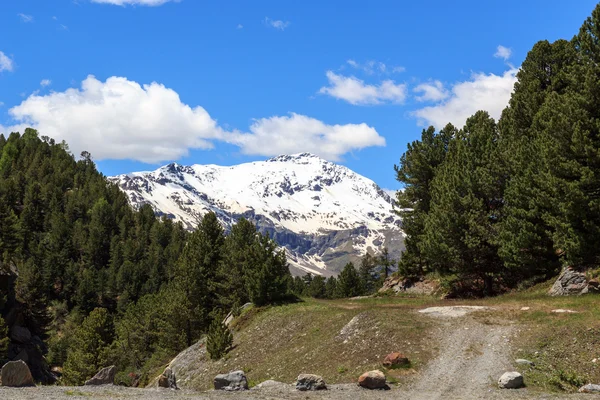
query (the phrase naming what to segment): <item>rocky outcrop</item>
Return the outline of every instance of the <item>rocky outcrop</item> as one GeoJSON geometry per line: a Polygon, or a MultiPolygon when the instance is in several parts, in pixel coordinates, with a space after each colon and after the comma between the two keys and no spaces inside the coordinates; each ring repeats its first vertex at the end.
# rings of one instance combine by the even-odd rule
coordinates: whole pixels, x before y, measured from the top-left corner
{"type": "Polygon", "coordinates": [[[365,388],[370,389],[386,389],[387,387],[385,374],[379,370],[374,370],[372,371],[366,372],[359,377],[358,381],[358,385],[365,388]]]}
{"type": "Polygon", "coordinates": [[[34,384],[33,378],[29,368],[25,362],[21,360],[17,361],[12,361],[5,364],[2,368],[0,374],[1,376],[2,386],[14,387],[33,386],[34,384]]]}
{"type": "Polygon", "coordinates": [[[433,295],[439,290],[439,284],[436,282],[423,279],[410,279],[402,277],[390,276],[385,280],[383,285],[379,290],[380,293],[391,292],[395,294],[401,293],[405,293],[423,295],[433,295]]]}
{"type": "Polygon", "coordinates": [[[383,366],[388,369],[401,368],[405,368],[410,366],[410,361],[406,356],[401,353],[397,352],[392,352],[386,356],[383,362],[383,366]]]}
{"type": "Polygon", "coordinates": [[[170,367],[167,367],[164,371],[159,377],[157,383],[158,387],[165,388],[174,389],[178,389],[176,381],[176,377],[174,372],[173,371],[170,367]]]}
{"type": "Polygon", "coordinates": [[[227,374],[220,374],[215,377],[213,382],[215,391],[216,390],[234,391],[247,390],[248,387],[247,379],[243,371],[239,370],[237,371],[233,371],[227,374]]]}
{"type": "Polygon", "coordinates": [[[84,383],[86,386],[91,385],[99,385],[114,384],[114,380],[116,373],[116,366],[115,365],[103,368],[93,377],[84,383]]]}
{"type": "Polygon", "coordinates": [[[518,372],[505,372],[500,378],[498,382],[499,388],[504,389],[515,389],[520,388],[524,386],[524,379],[522,375],[518,372]]]}
{"type": "Polygon", "coordinates": [[[592,292],[600,292],[599,282],[596,280],[588,280],[584,272],[577,271],[569,267],[563,270],[549,291],[549,295],[554,296],[577,295],[586,294],[592,292]]]}
{"type": "Polygon", "coordinates": [[[308,391],[323,390],[327,389],[326,383],[321,376],[310,374],[302,374],[298,376],[296,384],[296,389],[302,391],[308,391]]]}

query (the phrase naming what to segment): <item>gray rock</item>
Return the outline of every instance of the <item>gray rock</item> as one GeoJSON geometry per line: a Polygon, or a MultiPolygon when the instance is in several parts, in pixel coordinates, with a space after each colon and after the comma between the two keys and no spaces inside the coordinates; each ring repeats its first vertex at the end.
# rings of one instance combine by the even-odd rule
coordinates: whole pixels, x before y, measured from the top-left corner
{"type": "Polygon", "coordinates": [[[20,326],[13,326],[11,329],[10,334],[10,338],[15,341],[23,344],[28,343],[31,341],[32,337],[31,333],[28,328],[20,326]]]}
{"type": "Polygon", "coordinates": [[[115,365],[103,368],[92,378],[85,382],[85,385],[97,385],[114,384],[114,379],[116,372],[116,367],[115,365]]]}
{"type": "Polygon", "coordinates": [[[588,282],[584,273],[576,271],[570,268],[565,268],[562,272],[549,291],[549,295],[554,296],[559,296],[583,294],[588,293],[588,282]]]}
{"type": "Polygon", "coordinates": [[[385,375],[382,371],[378,370],[374,370],[372,371],[366,372],[359,377],[358,381],[358,385],[365,388],[370,389],[383,389],[387,388],[386,379],[385,375]]]}
{"type": "Polygon", "coordinates": [[[33,386],[34,384],[33,378],[30,370],[26,363],[21,360],[16,361],[12,361],[5,364],[2,368],[0,374],[1,374],[2,386],[16,387],[29,386],[33,386]]]}
{"type": "Polygon", "coordinates": [[[600,393],[600,384],[587,384],[580,388],[579,391],[581,393],[600,393]]]}
{"type": "Polygon", "coordinates": [[[527,365],[532,367],[535,366],[535,363],[526,359],[517,359],[514,361],[518,364],[523,365],[527,365]]]}
{"type": "Polygon", "coordinates": [[[237,391],[242,390],[247,390],[248,386],[247,379],[243,371],[239,370],[237,371],[233,371],[226,374],[220,374],[215,377],[213,382],[215,390],[237,391]]]}
{"type": "Polygon", "coordinates": [[[172,369],[168,367],[164,370],[164,371],[159,378],[157,383],[158,387],[173,389],[178,389],[176,382],[176,376],[172,369]]]}
{"type": "Polygon", "coordinates": [[[282,389],[280,390],[290,389],[292,386],[288,384],[281,382],[273,380],[267,380],[253,387],[251,390],[272,389],[282,389]]]}
{"type": "Polygon", "coordinates": [[[523,377],[520,373],[516,372],[505,372],[500,378],[498,382],[499,388],[506,389],[515,389],[520,388],[524,386],[524,381],[523,377]]]}
{"type": "Polygon", "coordinates": [[[302,374],[298,376],[296,384],[296,389],[302,391],[308,391],[323,390],[327,389],[326,383],[321,376],[310,374],[302,374]]]}

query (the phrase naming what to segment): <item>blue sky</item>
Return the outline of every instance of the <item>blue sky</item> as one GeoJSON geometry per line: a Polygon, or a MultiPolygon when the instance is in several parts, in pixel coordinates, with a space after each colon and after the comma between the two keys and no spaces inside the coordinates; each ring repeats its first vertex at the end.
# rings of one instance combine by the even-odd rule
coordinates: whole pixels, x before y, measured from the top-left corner
{"type": "Polygon", "coordinates": [[[409,142],[418,138],[424,125],[462,124],[465,118],[481,107],[497,117],[508,100],[518,67],[536,40],[571,38],[597,3],[588,0],[566,1],[401,1],[307,0],[303,1],[93,0],[1,0],[0,5],[0,133],[34,126],[44,135],[67,141],[74,153],[90,150],[101,171],[108,175],[155,168],[168,162],[230,165],[268,158],[273,155],[309,151],[343,164],[390,189],[397,189],[393,168],[409,142]]]}

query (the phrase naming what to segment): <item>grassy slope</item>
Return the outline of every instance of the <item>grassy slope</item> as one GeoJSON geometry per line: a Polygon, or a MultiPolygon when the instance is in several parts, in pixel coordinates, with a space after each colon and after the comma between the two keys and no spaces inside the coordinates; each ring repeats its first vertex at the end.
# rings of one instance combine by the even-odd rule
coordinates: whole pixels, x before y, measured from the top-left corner
{"type": "Polygon", "coordinates": [[[212,379],[216,374],[237,369],[245,370],[252,384],[271,379],[292,383],[299,373],[315,373],[323,376],[328,383],[354,382],[362,372],[381,367],[381,362],[388,352],[399,351],[404,353],[413,361],[413,368],[407,370],[385,371],[390,381],[404,382],[434,356],[438,348],[429,329],[441,322],[416,313],[417,309],[435,305],[489,305],[497,310],[479,315],[483,322],[492,323],[498,319],[518,324],[519,336],[513,346],[515,358],[526,358],[536,363],[536,368],[514,366],[523,372],[529,386],[546,391],[564,390],[572,391],[582,384],[590,382],[600,383],[600,296],[552,298],[545,295],[547,287],[541,286],[528,291],[489,299],[461,301],[442,301],[428,297],[415,298],[395,297],[355,300],[324,301],[308,299],[301,303],[250,311],[235,322],[234,348],[225,359],[214,362],[207,360],[204,353],[198,354],[188,366],[179,373],[178,379],[190,378],[187,387],[198,389],[211,388],[212,379]],[[340,335],[340,331],[357,315],[359,320],[349,334],[340,335]],[[549,311],[558,308],[567,308],[580,312],[576,314],[556,314],[549,311]],[[521,307],[530,307],[530,311],[520,311],[521,307]]]}

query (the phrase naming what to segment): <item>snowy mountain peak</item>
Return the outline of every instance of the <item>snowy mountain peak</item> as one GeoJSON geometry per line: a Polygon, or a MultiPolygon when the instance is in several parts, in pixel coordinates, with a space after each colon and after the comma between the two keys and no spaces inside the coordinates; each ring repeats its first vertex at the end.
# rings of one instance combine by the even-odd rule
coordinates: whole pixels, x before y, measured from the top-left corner
{"type": "Polygon", "coordinates": [[[302,269],[320,272],[341,269],[341,254],[346,259],[356,258],[368,251],[376,252],[384,245],[400,251],[403,236],[399,219],[393,211],[392,199],[372,181],[343,166],[332,163],[310,153],[276,156],[268,160],[231,166],[201,165],[183,166],[174,162],[149,172],[138,172],[109,178],[125,191],[134,207],[149,203],[156,211],[183,223],[190,229],[194,229],[202,215],[214,210],[227,230],[239,218],[243,216],[254,221],[261,230],[269,232],[280,244],[288,249],[290,260],[302,269]]]}

